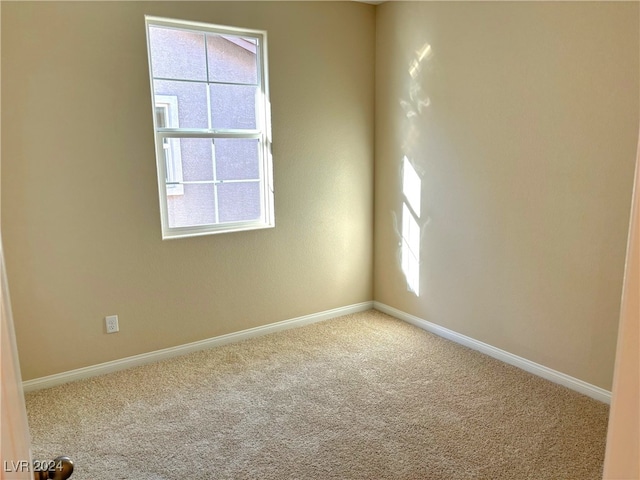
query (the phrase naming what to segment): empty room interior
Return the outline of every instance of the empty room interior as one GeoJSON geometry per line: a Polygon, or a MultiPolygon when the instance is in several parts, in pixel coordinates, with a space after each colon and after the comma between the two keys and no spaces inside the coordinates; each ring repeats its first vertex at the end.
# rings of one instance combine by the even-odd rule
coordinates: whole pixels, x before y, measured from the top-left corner
{"type": "MultiPolygon", "coordinates": [[[[621,310],[623,295],[640,121],[640,4],[636,2],[384,2],[373,4],[350,1],[220,2],[196,1],[1,1],[1,229],[15,337],[35,458],[75,455],[75,478],[191,479],[208,470],[216,478],[488,478],[637,479],[638,452],[624,453],[605,438],[618,387],[637,389],[638,340],[632,340],[630,380],[616,380],[621,363],[621,310]],[[269,141],[273,218],[269,227],[163,239],[163,199],[159,190],[146,17],[181,20],[265,32],[264,83],[268,81],[269,141]],[[187,438],[193,441],[184,457],[167,462],[166,452],[187,438]],[[142,422],[168,444],[150,443],[133,427],[142,422]],[[112,421],[123,438],[101,447],[112,421]],[[105,318],[117,314],[118,332],[106,333],[105,318]],[[196,425],[172,441],[171,431],[181,432],[182,418],[196,425]],[[525,433],[507,439],[515,418],[525,433]],[[47,424],[47,412],[73,434],[47,424]],[[83,439],[71,454],[65,450],[69,438],[83,439]],[[586,458],[559,458],[576,447],[586,458]],[[586,447],[582,428],[597,433],[586,447]],[[74,404],[73,421],[66,417],[65,403],[74,404]],[[147,410],[156,420],[135,420],[147,410]],[[159,386],[162,378],[179,391],[159,386]],[[199,411],[186,402],[200,399],[199,411]]],[[[639,420],[637,405],[621,412],[622,424],[639,420]]],[[[637,336],[637,312],[628,330],[637,336]]],[[[238,40],[248,52],[257,44],[238,40]]]]}

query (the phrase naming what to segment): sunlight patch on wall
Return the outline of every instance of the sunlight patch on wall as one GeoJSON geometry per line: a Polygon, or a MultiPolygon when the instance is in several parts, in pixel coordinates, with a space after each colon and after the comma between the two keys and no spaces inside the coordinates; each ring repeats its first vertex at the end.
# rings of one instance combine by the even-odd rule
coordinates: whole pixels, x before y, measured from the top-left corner
{"type": "Polygon", "coordinates": [[[419,267],[420,257],[420,246],[421,230],[418,222],[420,218],[421,188],[421,181],[417,173],[405,155],[403,159],[403,194],[402,229],[401,258],[402,270],[405,276],[409,290],[419,296],[419,285],[420,271],[419,267]]]}
{"type": "Polygon", "coordinates": [[[421,180],[413,166],[409,161],[406,155],[403,159],[403,186],[402,190],[406,201],[419,219],[420,216],[421,186],[421,180]]]}
{"type": "Polygon", "coordinates": [[[407,97],[400,99],[400,105],[406,115],[402,147],[403,156],[402,161],[402,213],[400,230],[396,222],[396,233],[400,236],[399,249],[400,265],[406,280],[408,290],[420,297],[420,256],[422,231],[428,220],[422,219],[421,203],[422,199],[422,181],[415,164],[410,160],[416,152],[424,123],[421,118],[430,104],[430,100],[423,90],[424,75],[422,74],[426,61],[430,59],[433,53],[430,43],[424,43],[416,52],[408,68],[408,82],[407,97]]]}

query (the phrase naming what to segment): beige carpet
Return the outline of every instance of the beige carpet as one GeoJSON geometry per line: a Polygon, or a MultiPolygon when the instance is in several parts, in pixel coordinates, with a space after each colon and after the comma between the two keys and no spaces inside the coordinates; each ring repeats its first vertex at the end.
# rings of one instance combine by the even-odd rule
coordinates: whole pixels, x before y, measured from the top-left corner
{"type": "Polygon", "coordinates": [[[49,459],[64,453],[76,460],[75,480],[218,479],[534,479],[600,479],[605,446],[608,406],[372,310],[108,375],[26,395],[35,459],[49,459]]]}

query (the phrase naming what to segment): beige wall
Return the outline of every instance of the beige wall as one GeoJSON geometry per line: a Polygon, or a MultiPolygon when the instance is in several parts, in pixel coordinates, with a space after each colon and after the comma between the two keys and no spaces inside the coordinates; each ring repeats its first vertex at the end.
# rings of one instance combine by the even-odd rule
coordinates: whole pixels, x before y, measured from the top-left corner
{"type": "Polygon", "coordinates": [[[374,50],[375,7],[357,3],[223,2],[2,2],[2,225],[23,380],[30,379],[372,299],[372,233],[374,50]],[[276,206],[276,229],[166,241],[161,240],[144,24],[146,14],[268,30],[276,206]],[[118,313],[121,333],[104,335],[103,316],[118,313]]]}
{"type": "Polygon", "coordinates": [[[638,128],[639,96],[639,4],[630,2],[494,2],[389,2],[378,7],[376,57],[376,121],[374,299],[605,389],[611,389],[638,128]],[[421,178],[420,297],[408,292],[400,266],[399,233],[402,199],[400,166],[404,154],[410,158],[421,178]],[[428,44],[432,52],[419,61],[421,49],[428,44]],[[409,71],[413,61],[419,62],[412,77],[409,71]]]}

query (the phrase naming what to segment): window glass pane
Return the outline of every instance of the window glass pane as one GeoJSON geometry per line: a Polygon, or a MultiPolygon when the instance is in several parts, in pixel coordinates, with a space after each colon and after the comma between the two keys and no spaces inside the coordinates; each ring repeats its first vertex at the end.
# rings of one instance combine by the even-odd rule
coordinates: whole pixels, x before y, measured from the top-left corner
{"type": "Polygon", "coordinates": [[[169,228],[193,226],[212,224],[216,223],[215,210],[215,199],[214,186],[211,184],[197,184],[193,185],[184,185],[184,195],[174,196],[167,197],[169,228]]]}
{"type": "Polygon", "coordinates": [[[256,85],[258,76],[257,59],[256,55],[257,49],[257,39],[225,35],[207,34],[207,55],[209,71],[209,81],[216,82],[251,84],[256,85]]]}
{"type": "Polygon", "coordinates": [[[256,220],[260,218],[261,214],[260,187],[260,182],[240,182],[223,184],[218,186],[219,213],[221,222],[243,221],[256,220]]]}
{"type": "Polygon", "coordinates": [[[247,86],[216,84],[211,84],[211,103],[212,119],[211,120],[212,128],[227,129],[256,129],[256,98],[257,88],[253,86],[247,86]]]}
{"type": "Polygon", "coordinates": [[[259,161],[258,139],[215,139],[215,146],[216,170],[218,180],[229,180],[256,179],[260,178],[259,161]]]}
{"type": "Polygon", "coordinates": [[[211,138],[180,138],[180,143],[182,170],[182,178],[186,181],[211,181],[214,179],[213,174],[213,144],[211,138]]]}
{"type": "Polygon", "coordinates": [[[162,103],[162,97],[169,96],[177,98],[177,109],[178,125],[169,124],[170,127],[191,128],[208,128],[207,113],[207,102],[206,83],[201,83],[174,81],[166,81],[154,80],[153,84],[154,88],[154,93],[157,104],[162,103]]]}
{"type": "Polygon", "coordinates": [[[149,26],[149,40],[153,77],[158,78],[163,78],[206,81],[206,63],[204,34],[200,33],[154,26],[149,26]]]}

